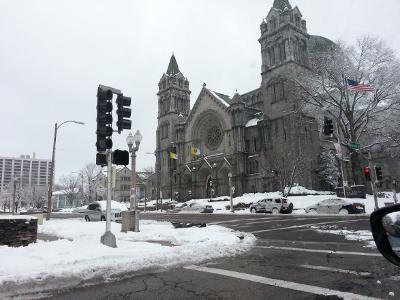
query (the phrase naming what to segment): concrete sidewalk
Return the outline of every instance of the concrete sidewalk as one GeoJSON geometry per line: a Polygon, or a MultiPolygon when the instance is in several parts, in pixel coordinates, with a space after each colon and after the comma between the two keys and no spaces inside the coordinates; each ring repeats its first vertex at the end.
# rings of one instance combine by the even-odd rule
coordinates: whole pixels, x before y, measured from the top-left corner
{"type": "Polygon", "coordinates": [[[55,236],[39,233],[37,233],[37,238],[38,240],[49,241],[55,241],[61,239],[55,236]]]}

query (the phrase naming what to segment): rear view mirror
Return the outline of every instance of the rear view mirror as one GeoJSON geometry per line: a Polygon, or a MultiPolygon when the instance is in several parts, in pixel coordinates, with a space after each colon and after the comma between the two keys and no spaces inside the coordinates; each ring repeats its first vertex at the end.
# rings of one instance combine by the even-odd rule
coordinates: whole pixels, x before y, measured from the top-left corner
{"type": "Polygon", "coordinates": [[[378,249],[385,258],[394,264],[400,267],[400,204],[397,204],[379,209],[371,213],[370,220],[372,234],[378,249]]]}

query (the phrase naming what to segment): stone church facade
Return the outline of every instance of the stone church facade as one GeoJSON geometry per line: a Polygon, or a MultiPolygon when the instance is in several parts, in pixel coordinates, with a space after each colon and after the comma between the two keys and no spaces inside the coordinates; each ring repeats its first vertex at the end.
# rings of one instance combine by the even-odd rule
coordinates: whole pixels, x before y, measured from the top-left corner
{"type": "MultiPolygon", "coordinates": [[[[159,82],[158,99],[158,118],[156,156],[156,173],[158,190],[162,193],[162,198],[174,198],[180,201],[186,201],[191,198],[207,198],[225,195],[229,195],[228,174],[232,174],[232,184],[235,188],[234,196],[239,196],[245,193],[266,192],[279,190],[279,186],[270,173],[274,171],[271,167],[271,160],[281,159],[276,155],[290,149],[295,152],[305,149],[316,156],[320,150],[320,128],[315,120],[299,125],[290,113],[294,106],[287,99],[288,93],[285,89],[285,74],[307,66],[309,54],[322,52],[333,43],[326,38],[308,35],[306,23],[298,7],[292,8],[288,0],[275,0],[272,7],[260,26],[261,66],[261,83],[255,83],[256,89],[240,95],[236,92],[233,97],[214,91],[205,84],[190,110],[189,81],[179,69],[175,56],[171,57],[167,70],[162,76],[159,82]],[[200,150],[200,155],[192,155],[192,147],[200,150]],[[171,153],[177,154],[177,159],[171,159],[171,153]]],[[[319,190],[328,187],[320,181],[315,170],[317,161],[313,160],[310,164],[307,172],[297,179],[296,183],[307,188],[319,190]]]]}

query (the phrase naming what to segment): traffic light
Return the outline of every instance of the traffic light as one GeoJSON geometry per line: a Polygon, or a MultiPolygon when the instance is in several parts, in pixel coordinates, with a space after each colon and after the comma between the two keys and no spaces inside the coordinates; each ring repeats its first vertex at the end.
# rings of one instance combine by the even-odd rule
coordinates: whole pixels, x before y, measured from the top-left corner
{"type": "Polygon", "coordinates": [[[376,175],[377,180],[381,180],[382,178],[382,174],[381,167],[375,167],[376,175]]]}
{"type": "Polygon", "coordinates": [[[105,166],[107,165],[107,161],[106,154],[101,153],[97,153],[96,156],[96,165],[105,166]]]}
{"type": "Polygon", "coordinates": [[[97,95],[97,128],[96,132],[97,136],[97,141],[96,143],[97,151],[102,152],[108,149],[112,149],[112,141],[110,137],[112,136],[113,130],[111,126],[112,120],[112,114],[113,106],[110,100],[112,100],[113,94],[111,90],[103,90],[100,88],[98,88],[97,95]]]}
{"type": "Polygon", "coordinates": [[[364,171],[365,175],[365,180],[367,181],[371,181],[370,172],[370,170],[367,166],[367,169],[366,167],[364,171]]]}
{"type": "Polygon", "coordinates": [[[118,150],[113,151],[112,156],[112,163],[116,165],[123,165],[125,166],[129,164],[129,153],[128,151],[120,150],[116,149],[118,150]]]}
{"type": "Polygon", "coordinates": [[[324,135],[331,135],[333,132],[333,128],[332,119],[328,118],[329,117],[324,117],[324,135]]]}
{"type": "Polygon", "coordinates": [[[118,133],[122,133],[120,132],[124,130],[122,129],[131,129],[131,120],[123,119],[126,118],[130,118],[131,116],[131,109],[124,106],[130,106],[131,104],[131,99],[130,97],[126,97],[121,94],[120,93],[117,97],[116,102],[117,106],[117,110],[116,112],[118,116],[118,120],[116,124],[118,128],[118,133]]]}

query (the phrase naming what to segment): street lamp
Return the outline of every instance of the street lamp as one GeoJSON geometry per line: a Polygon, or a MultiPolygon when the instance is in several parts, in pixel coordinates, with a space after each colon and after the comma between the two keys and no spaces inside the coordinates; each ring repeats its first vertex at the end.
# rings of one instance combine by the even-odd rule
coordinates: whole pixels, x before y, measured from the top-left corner
{"type": "Polygon", "coordinates": [[[229,187],[230,193],[230,202],[231,212],[234,213],[234,210],[232,196],[232,174],[230,171],[228,174],[229,187]]]}
{"type": "Polygon", "coordinates": [[[54,171],[54,166],[55,150],[57,134],[57,130],[64,124],[70,122],[82,125],[84,125],[84,123],[83,122],[75,121],[66,121],[57,126],[57,123],[55,123],[54,140],[53,144],[52,161],[51,166],[50,179],[48,195],[48,199],[47,214],[46,219],[47,221],[50,220],[50,213],[52,209],[52,190],[54,171]]]}
{"type": "Polygon", "coordinates": [[[15,215],[16,213],[15,209],[16,191],[16,185],[18,178],[14,177],[16,178],[13,178],[13,195],[12,210],[12,215],[15,215]]]}
{"type": "Polygon", "coordinates": [[[137,132],[132,136],[131,132],[128,137],[127,136],[126,141],[128,145],[132,160],[131,165],[132,172],[131,177],[131,186],[130,207],[131,212],[133,209],[133,204],[134,204],[135,210],[135,232],[139,232],[139,226],[137,200],[135,189],[135,179],[136,173],[135,169],[136,163],[136,151],[138,151],[140,143],[142,139],[142,135],[140,133],[138,129],[137,132]],[[135,147],[133,147],[134,142],[135,143],[135,147]],[[134,203],[133,202],[134,199],[134,203]]]}

